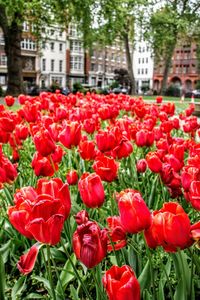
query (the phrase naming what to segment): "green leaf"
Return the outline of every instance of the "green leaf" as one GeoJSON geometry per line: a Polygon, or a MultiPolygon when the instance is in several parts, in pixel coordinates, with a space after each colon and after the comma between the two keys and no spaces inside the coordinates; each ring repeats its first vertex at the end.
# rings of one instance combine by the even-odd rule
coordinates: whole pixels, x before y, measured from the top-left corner
{"type": "Polygon", "coordinates": [[[48,280],[43,277],[39,276],[33,276],[32,278],[38,281],[39,282],[43,283],[44,286],[50,295],[52,293],[51,290],[50,284],[48,280]]]}
{"type": "Polygon", "coordinates": [[[174,300],[181,300],[179,299],[183,300],[187,300],[187,295],[186,297],[184,285],[182,278],[179,280],[178,286],[177,284],[176,290],[174,296],[174,300]]]}
{"type": "Polygon", "coordinates": [[[140,284],[141,294],[142,292],[145,288],[148,289],[148,287],[151,281],[151,276],[149,275],[150,273],[150,266],[149,259],[146,263],[145,267],[144,267],[142,272],[139,277],[138,280],[140,284]]]}
{"type": "MultiPolygon", "coordinates": [[[[62,285],[63,290],[65,291],[67,286],[69,283],[75,276],[72,265],[71,264],[69,260],[67,260],[60,275],[60,281],[62,285]]],[[[62,293],[61,287],[59,282],[58,280],[56,288],[56,292],[59,294],[63,294],[62,293]]],[[[71,259],[73,262],[75,266],[76,263],[76,257],[74,253],[71,255],[71,259]]]]}
{"type": "Polygon", "coordinates": [[[2,255],[3,262],[6,263],[7,261],[8,256],[11,249],[11,240],[7,240],[9,241],[3,245],[0,249],[0,255],[2,255]]]}
{"type": "Polygon", "coordinates": [[[36,293],[31,293],[24,298],[22,299],[25,300],[32,299],[30,300],[37,299],[42,299],[45,297],[42,295],[40,295],[36,293]]]}
{"type": "Polygon", "coordinates": [[[72,300],[79,300],[80,299],[77,291],[72,284],[71,286],[70,284],[70,290],[72,298],[72,300]]]}
{"type": "Polygon", "coordinates": [[[5,275],[4,264],[3,259],[1,253],[0,254],[0,299],[3,300],[5,299],[5,275]]]}
{"type": "Polygon", "coordinates": [[[12,300],[18,299],[17,298],[22,292],[25,287],[25,283],[27,278],[26,276],[23,276],[19,278],[15,284],[12,290],[11,295],[12,300]]]}

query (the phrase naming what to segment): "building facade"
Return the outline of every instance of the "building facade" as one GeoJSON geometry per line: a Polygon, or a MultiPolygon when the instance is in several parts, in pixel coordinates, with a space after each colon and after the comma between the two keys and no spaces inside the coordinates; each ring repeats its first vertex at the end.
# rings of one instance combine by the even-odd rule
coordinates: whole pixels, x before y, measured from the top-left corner
{"type": "Polygon", "coordinates": [[[138,94],[140,94],[152,89],[153,87],[153,69],[154,63],[153,59],[152,50],[150,46],[147,42],[143,41],[137,41],[135,47],[133,54],[133,70],[136,82],[136,89],[138,94]]]}
{"type": "MultiPolygon", "coordinates": [[[[172,62],[169,74],[167,81],[167,86],[173,85],[177,87],[181,90],[187,92],[194,90],[197,82],[200,78],[200,74],[198,68],[197,51],[197,47],[195,43],[182,43],[176,47],[172,58],[172,62]]],[[[163,78],[163,71],[164,65],[162,60],[155,65],[153,78],[154,84],[153,90],[160,91],[163,78]]]]}
{"type": "Polygon", "coordinates": [[[113,44],[114,45],[104,47],[103,49],[99,47],[94,47],[94,48],[91,53],[90,62],[89,81],[89,85],[103,88],[111,84],[114,79],[115,76],[114,71],[116,69],[121,69],[119,68],[127,69],[126,59],[125,52],[117,41],[113,44]]]}
{"type": "Polygon", "coordinates": [[[58,27],[53,27],[49,28],[43,28],[43,39],[40,44],[39,59],[39,67],[38,82],[40,87],[45,88],[53,86],[53,85],[64,88],[66,85],[66,32],[62,28],[58,27]]]}

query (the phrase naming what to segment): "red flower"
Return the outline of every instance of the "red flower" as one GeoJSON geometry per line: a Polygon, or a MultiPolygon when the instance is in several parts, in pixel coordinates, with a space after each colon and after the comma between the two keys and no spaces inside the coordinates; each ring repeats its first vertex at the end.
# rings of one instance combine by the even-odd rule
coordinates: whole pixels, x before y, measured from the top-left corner
{"type": "Polygon", "coordinates": [[[7,106],[12,106],[14,104],[15,100],[15,98],[11,96],[9,96],[9,95],[4,98],[4,99],[6,103],[7,106]]]}
{"type": "Polygon", "coordinates": [[[96,158],[96,160],[92,166],[96,173],[100,176],[103,181],[111,182],[117,178],[117,174],[119,165],[113,158],[111,158],[104,156],[100,156],[96,158]]]}
{"type": "Polygon", "coordinates": [[[136,133],[136,139],[135,141],[137,146],[141,147],[146,146],[148,147],[152,145],[154,141],[154,133],[144,129],[142,129],[136,133]]]}
{"type": "Polygon", "coordinates": [[[66,148],[71,149],[73,145],[74,146],[77,146],[79,143],[81,139],[81,125],[77,122],[69,122],[64,124],[63,129],[60,133],[59,136],[59,140],[66,148]]]}
{"type": "Polygon", "coordinates": [[[81,210],[83,211],[80,211],[76,214],[75,219],[77,224],[80,225],[88,222],[89,218],[89,216],[86,210],[81,210]]]}
{"type": "Polygon", "coordinates": [[[25,275],[29,274],[33,269],[34,268],[38,253],[41,246],[39,243],[36,243],[29,249],[27,253],[21,256],[19,262],[18,260],[17,266],[20,272],[24,274],[25,275]]]}
{"type": "Polygon", "coordinates": [[[43,156],[47,156],[55,151],[56,146],[48,130],[44,129],[41,128],[34,136],[33,140],[37,151],[43,156]]]}
{"type": "Polygon", "coordinates": [[[122,192],[116,194],[116,199],[117,199],[120,216],[120,218],[122,225],[126,231],[126,232],[131,233],[137,233],[149,227],[151,223],[151,215],[149,210],[140,193],[139,192],[132,189],[127,189],[123,191],[120,191],[122,192]]]}
{"type": "Polygon", "coordinates": [[[121,267],[116,266],[112,266],[105,274],[102,279],[104,287],[107,293],[109,300],[139,300],[140,298],[140,288],[139,283],[136,277],[134,271],[127,265],[125,265],[121,267]]]}
{"type": "Polygon", "coordinates": [[[196,242],[198,243],[199,249],[200,247],[200,221],[196,222],[195,224],[191,225],[191,231],[192,239],[196,242]]]}
{"type": "Polygon", "coordinates": [[[188,194],[188,199],[193,207],[197,210],[200,211],[200,181],[192,181],[190,185],[189,191],[188,194]]]}
{"type": "Polygon", "coordinates": [[[108,131],[101,131],[96,134],[96,140],[97,146],[100,151],[105,152],[112,150],[116,145],[116,141],[115,136],[112,132],[108,131]]]}
{"type": "Polygon", "coordinates": [[[94,160],[96,155],[95,143],[93,141],[83,140],[85,141],[81,141],[79,144],[78,150],[80,154],[81,158],[83,158],[85,160],[94,160]]]}
{"type": "Polygon", "coordinates": [[[33,238],[42,243],[53,245],[57,244],[60,240],[61,231],[63,227],[64,221],[68,216],[70,211],[71,206],[70,197],[67,184],[63,184],[60,178],[55,178],[50,180],[39,179],[37,188],[27,187],[21,189],[15,194],[14,198],[15,206],[9,207],[8,212],[9,219],[11,223],[20,233],[29,238],[33,238]]]}
{"type": "Polygon", "coordinates": [[[66,174],[66,178],[69,185],[76,185],[76,184],[78,181],[78,174],[76,170],[71,170],[66,174]]]}
{"type": "Polygon", "coordinates": [[[131,142],[125,137],[122,137],[122,138],[119,143],[113,150],[114,153],[117,158],[120,159],[126,157],[127,157],[131,154],[133,150],[133,146],[131,142]]]}
{"type": "Polygon", "coordinates": [[[108,247],[108,251],[113,251],[113,249],[114,247],[114,250],[118,250],[126,246],[127,242],[126,241],[126,233],[121,223],[120,219],[121,218],[117,216],[107,217],[107,221],[109,229],[108,247]]]}
{"type": "Polygon", "coordinates": [[[88,173],[84,173],[81,177],[78,183],[78,187],[80,194],[82,200],[87,207],[91,208],[100,207],[104,202],[105,196],[104,189],[100,176],[94,173],[90,174],[88,173]]]}
{"type": "Polygon", "coordinates": [[[157,96],[156,99],[156,103],[160,104],[161,102],[162,104],[163,98],[162,96],[161,96],[157,96]]]}
{"type": "Polygon", "coordinates": [[[162,169],[162,163],[159,157],[156,153],[153,152],[149,152],[146,156],[146,160],[149,168],[152,172],[159,173],[162,169]]]}
{"type": "Polygon", "coordinates": [[[154,211],[152,215],[152,223],[150,227],[145,232],[145,236],[147,243],[150,248],[154,248],[158,246],[162,246],[166,251],[171,252],[175,252],[178,248],[183,249],[187,248],[191,245],[190,230],[190,221],[188,216],[183,209],[178,203],[173,202],[169,202],[164,204],[162,208],[158,211],[154,211]]]}
{"type": "Polygon", "coordinates": [[[136,168],[138,173],[144,173],[145,172],[147,167],[147,163],[145,159],[142,159],[138,160],[136,164],[136,168]]]}
{"type": "Polygon", "coordinates": [[[88,221],[88,222],[78,226],[76,231],[74,233],[72,243],[73,241],[73,246],[74,252],[77,258],[78,259],[88,268],[92,268],[97,265],[103,260],[107,253],[107,231],[106,229],[100,230],[100,229],[97,223],[95,222],[88,221]]]}
{"type": "Polygon", "coordinates": [[[33,157],[32,163],[32,167],[34,170],[36,176],[53,176],[56,169],[57,171],[58,169],[58,167],[56,163],[55,162],[53,167],[52,162],[49,157],[44,157],[42,156],[37,152],[36,151],[33,157]]]}

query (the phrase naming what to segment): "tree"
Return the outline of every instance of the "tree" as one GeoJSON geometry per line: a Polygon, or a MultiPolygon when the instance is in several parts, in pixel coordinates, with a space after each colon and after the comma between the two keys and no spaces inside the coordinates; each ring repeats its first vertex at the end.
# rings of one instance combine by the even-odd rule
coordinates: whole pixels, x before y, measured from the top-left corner
{"type": "Polygon", "coordinates": [[[152,16],[150,22],[150,29],[149,34],[150,38],[153,42],[154,53],[155,57],[155,61],[160,61],[161,58],[164,65],[163,74],[163,78],[161,88],[161,94],[165,94],[167,86],[167,80],[172,60],[173,53],[178,42],[183,39],[190,35],[191,27],[199,18],[200,8],[200,4],[199,0],[165,0],[163,3],[163,7],[159,8],[152,16]]]}
{"type": "Polygon", "coordinates": [[[123,44],[125,49],[128,72],[130,79],[130,89],[131,94],[135,94],[136,90],[135,79],[133,71],[132,50],[135,38],[135,32],[136,24],[141,17],[144,9],[145,8],[147,12],[147,6],[150,1],[140,0],[139,1],[133,0],[100,0],[99,3],[99,11],[98,9],[99,20],[98,18],[99,24],[98,32],[99,34],[101,40],[102,38],[102,43],[108,44],[112,44],[116,40],[123,44]],[[143,5],[146,4],[146,7],[143,5]]]}
{"type": "Polygon", "coordinates": [[[115,77],[114,75],[114,80],[120,84],[120,85],[125,86],[123,85],[127,86],[130,85],[130,79],[127,69],[121,68],[117,69],[114,70],[115,77]]]}
{"type": "Polygon", "coordinates": [[[34,29],[32,33],[36,38],[41,39],[41,29],[45,26],[61,23],[63,26],[68,24],[73,19],[80,24],[85,38],[88,38],[93,15],[92,11],[95,1],[91,0],[82,1],[80,0],[72,1],[74,0],[61,0],[57,1],[51,0],[0,0],[0,26],[4,34],[5,46],[5,52],[7,56],[8,81],[7,88],[7,94],[16,95],[24,92],[23,84],[22,71],[21,46],[22,36],[22,31],[24,20],[34,24],[34,29]]]}

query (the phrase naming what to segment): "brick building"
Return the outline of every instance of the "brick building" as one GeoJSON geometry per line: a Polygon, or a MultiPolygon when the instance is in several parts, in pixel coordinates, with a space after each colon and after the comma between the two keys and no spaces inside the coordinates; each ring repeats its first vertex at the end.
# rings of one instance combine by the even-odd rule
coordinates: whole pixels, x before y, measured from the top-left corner
{"type": "MultiPolygon", "coordinates": [[[[176,47],[174,53],[170,70],[168,78],[168,86],[174,85],[182,90],[186,91],[190,91],[194,89],[198,79],[200,81],[200,73],[198,69],[197,52],[197,48],[195,43],[182,43],[176,47]]],[[[163,62],[161,61],[154,65],[153,84],[153,89],[157,91],[160,90],[163,77],[163,62]]]]}

